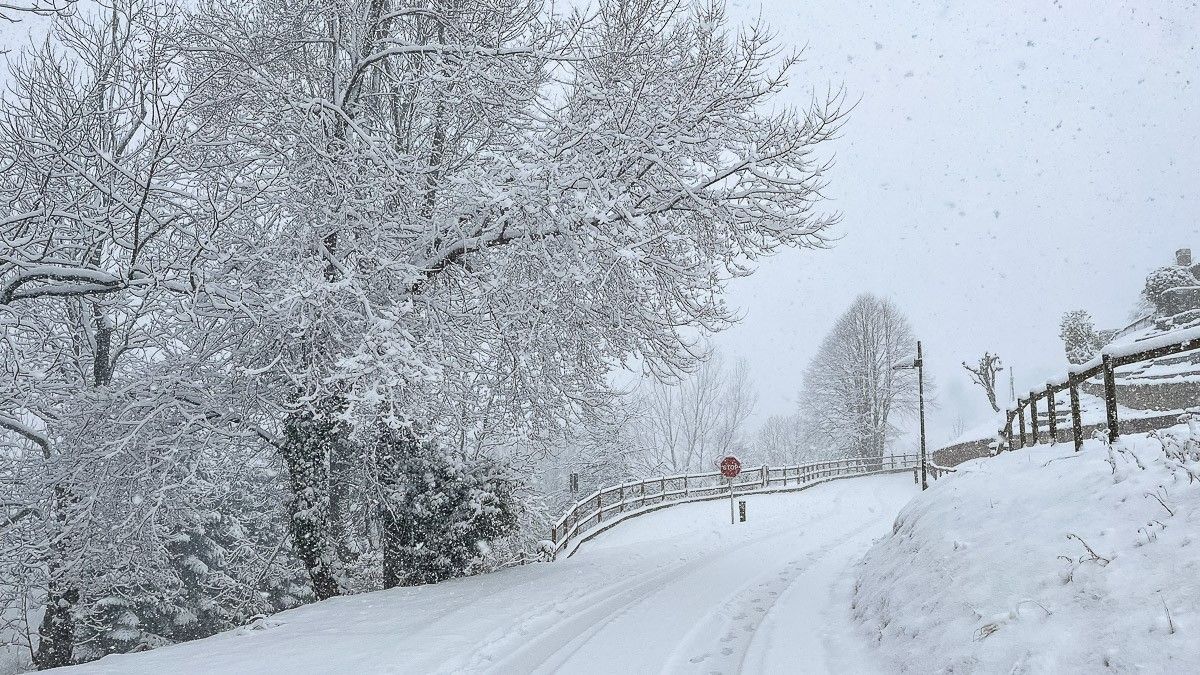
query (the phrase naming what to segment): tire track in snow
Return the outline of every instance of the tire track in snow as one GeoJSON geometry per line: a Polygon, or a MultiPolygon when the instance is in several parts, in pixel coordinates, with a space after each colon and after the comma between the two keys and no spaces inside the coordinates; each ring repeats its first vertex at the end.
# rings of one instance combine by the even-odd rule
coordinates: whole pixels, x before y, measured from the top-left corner
{"type": "MultiPolygon", "coordinates": [[[[635,608],[649,603],[658,605],[659,597],[681,586],[688,586],[690,579],[703,570],[728,564],[726,558],[730,553],[722,551],[715,557],[708,551],[697,559],[684,559],[682,563],[663,570],[644,574],[629,583],[604,587],[586,595],[556,605],[550,613],[545,610],[526,615],[518,621],[518,629],[508,629],[499,639],[491,640],[474,651],[465,668],[470,671],[486,670],[498,672],[554,672],[590,643],[591,639],[635,608]],[[488,652],[512,640],[514,633],[536,635],[536,639],[497,659],[490,658],[488,652]],[[551,624],[537,631],[536,624],[545,624],[549,619],[551,624]]],[[[740,550],[783,538],[792,539],[798,534],[793,530],[771,532],[742,542],[740,550]]]]}
{"type": "Polygon", "coordinates": [[[807,571],[835,550],[847,544],[876,523],[867,521],[848,531],[841,531],[838,538],[795,560],[790,561],[781,569],[771,570],[757,577],[756,581],[742,587],[701,619],[669,655],[662,669],[666,672],[680,672],[733,673],[742,672],[748,655],[760,634],[760,628],[765,624],[779,601],[807,571]]]}

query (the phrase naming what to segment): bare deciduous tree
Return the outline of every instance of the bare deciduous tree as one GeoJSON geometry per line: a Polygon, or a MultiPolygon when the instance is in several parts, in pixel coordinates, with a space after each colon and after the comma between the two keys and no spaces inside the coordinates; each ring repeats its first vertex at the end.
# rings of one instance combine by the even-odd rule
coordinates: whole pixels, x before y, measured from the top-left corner
{"type": "Polygon", "coordinates": [[[915,413],[917,406],[917,383],[915,370],[893,370],[893,364],[915,352],[916,343],[908,322],[891,301],[868,294],[859,296],[850,307],[837,321],[806,370],[801,398],[800,411],[812,444],[829,448],[837,453],[851,456],[882,457],[886,443],[895,433],[893,422],[896,417],[915,413]]]}
{"type": "Polygon", "coordinates": [[[745,423],[752,413],[757,398],[749,378],[748,366],[744,360],[737,361],[732,368],[727,367],[719,352],[702,363],[696,372],[677,383],[655,381],[646,386],[638,400],[642,415],[634,421],[634,435],[644,454],[641,470],[646,473],[666,472],[677,473],[710,469],[713,461],[724,455],[740,450],[744,445],[745,423]]]}
{"type": "Polygon", "coordinates": [[[997,401],[996,390],[996,374],[1004,370],[1000,358],[986,351],[979,359],[977,365],[973,367],[964,361],[962,365],[971,375],[972,382],[978,385],[983,389],[994,412],[999,412],[1000,408],[997,401]]]}

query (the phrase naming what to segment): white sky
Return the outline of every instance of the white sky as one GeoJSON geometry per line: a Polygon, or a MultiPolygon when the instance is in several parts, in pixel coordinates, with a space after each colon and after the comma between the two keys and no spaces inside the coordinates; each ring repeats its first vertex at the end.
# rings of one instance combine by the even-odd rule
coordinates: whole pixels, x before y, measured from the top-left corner
{"type": "Polygon", "coordinates": [[[806,102],[813,87],[843,83],[857,105],[839,142],[829,193],[844,216],[839,243],[833,251],[787,251],[764,263],[756,276],[733,283],[730,301],[745,312],[744,322],[715,339],[721,350],[748,358],[760,393],[758,417],[792,411],[803,368],[839,313],[862,291],[891,296],[908,315],[924,343],[929,369],[941,385],[941,409],[930,414],[931,439],[943,441],[960,414],[968,428],[987,420],[991,409],[959,364],[991,349],[1014,367],[1018,393],[1066,369],[1057,326],[1063,310],[1089,309],[1100,328],[1125,326],[1147,271],[1172,261],[1175,248],[1190,246],[1200,257],[1200,9],[1196,2],[1005,1],[793,2],[786,0],[733,0],[731,14],[741,20],[761,14],[786,43],[809,48],[788,95],[795,102],[806,102]]]}

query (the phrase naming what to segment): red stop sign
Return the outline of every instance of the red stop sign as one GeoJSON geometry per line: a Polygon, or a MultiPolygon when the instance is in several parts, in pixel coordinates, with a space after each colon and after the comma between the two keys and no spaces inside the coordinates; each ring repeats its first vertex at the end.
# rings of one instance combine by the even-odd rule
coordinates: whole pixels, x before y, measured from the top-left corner
{"type": "Polygon", "coordinates": [[[741,468],[741,463],[735,456],[727,456],[720,461],[719,465],[722,475],[728,478],[733,478],[740,474],[741,468]]]}

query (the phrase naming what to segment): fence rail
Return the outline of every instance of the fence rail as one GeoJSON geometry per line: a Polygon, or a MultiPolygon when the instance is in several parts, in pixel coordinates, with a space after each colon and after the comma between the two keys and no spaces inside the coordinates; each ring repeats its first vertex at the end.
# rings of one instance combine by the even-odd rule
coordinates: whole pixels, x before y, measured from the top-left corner
{"type": "Polygon", "coordinates": [[[552,526],[550,539],[551,555],[556,556],[571,542],[607,521],[647,512],[646,507],[725,497],[732,491],[735,496],[755,493],[799,490],[835,478],[919,469],[919,454],[905,454],[880,457],[861,457],[822,461],[782,467],[762,466],[746,470],[732,481],[722,478],[720,471],[650,477],[598,489],[574,504],[552,526]]]}
{"type": "Polygon", "coordinates": [[[1018,398],[1015,406],[1007,410],[1005,427],[999,431],[1010,449],[1040,442],[1038,402],[1044,400],[1047,416],[1047,437],[1054,441],[1058,439],[1058,419],[1055,396],[1067,390],[1070,398],[1072,434],[1076,450],[1081,449],[1084,435],[1079,402],[1079,385],[1096,377],[1102,377],[1107,427],[1110,440],[1116,440],[1120,434],[1116,378],[1115,370],[1120,367],[1154,359],[1200,350],[1200,326],[1159,335],[1139,341],[1105,348],[1100,354],[1086,363],[1070,367],[1065,377],[1047,382],[1044,389],[1030,391],[1027,398],[1018,398]],[[1029,424],[1027,429],[1026,408],[1029,412],[1029,424]]]}

